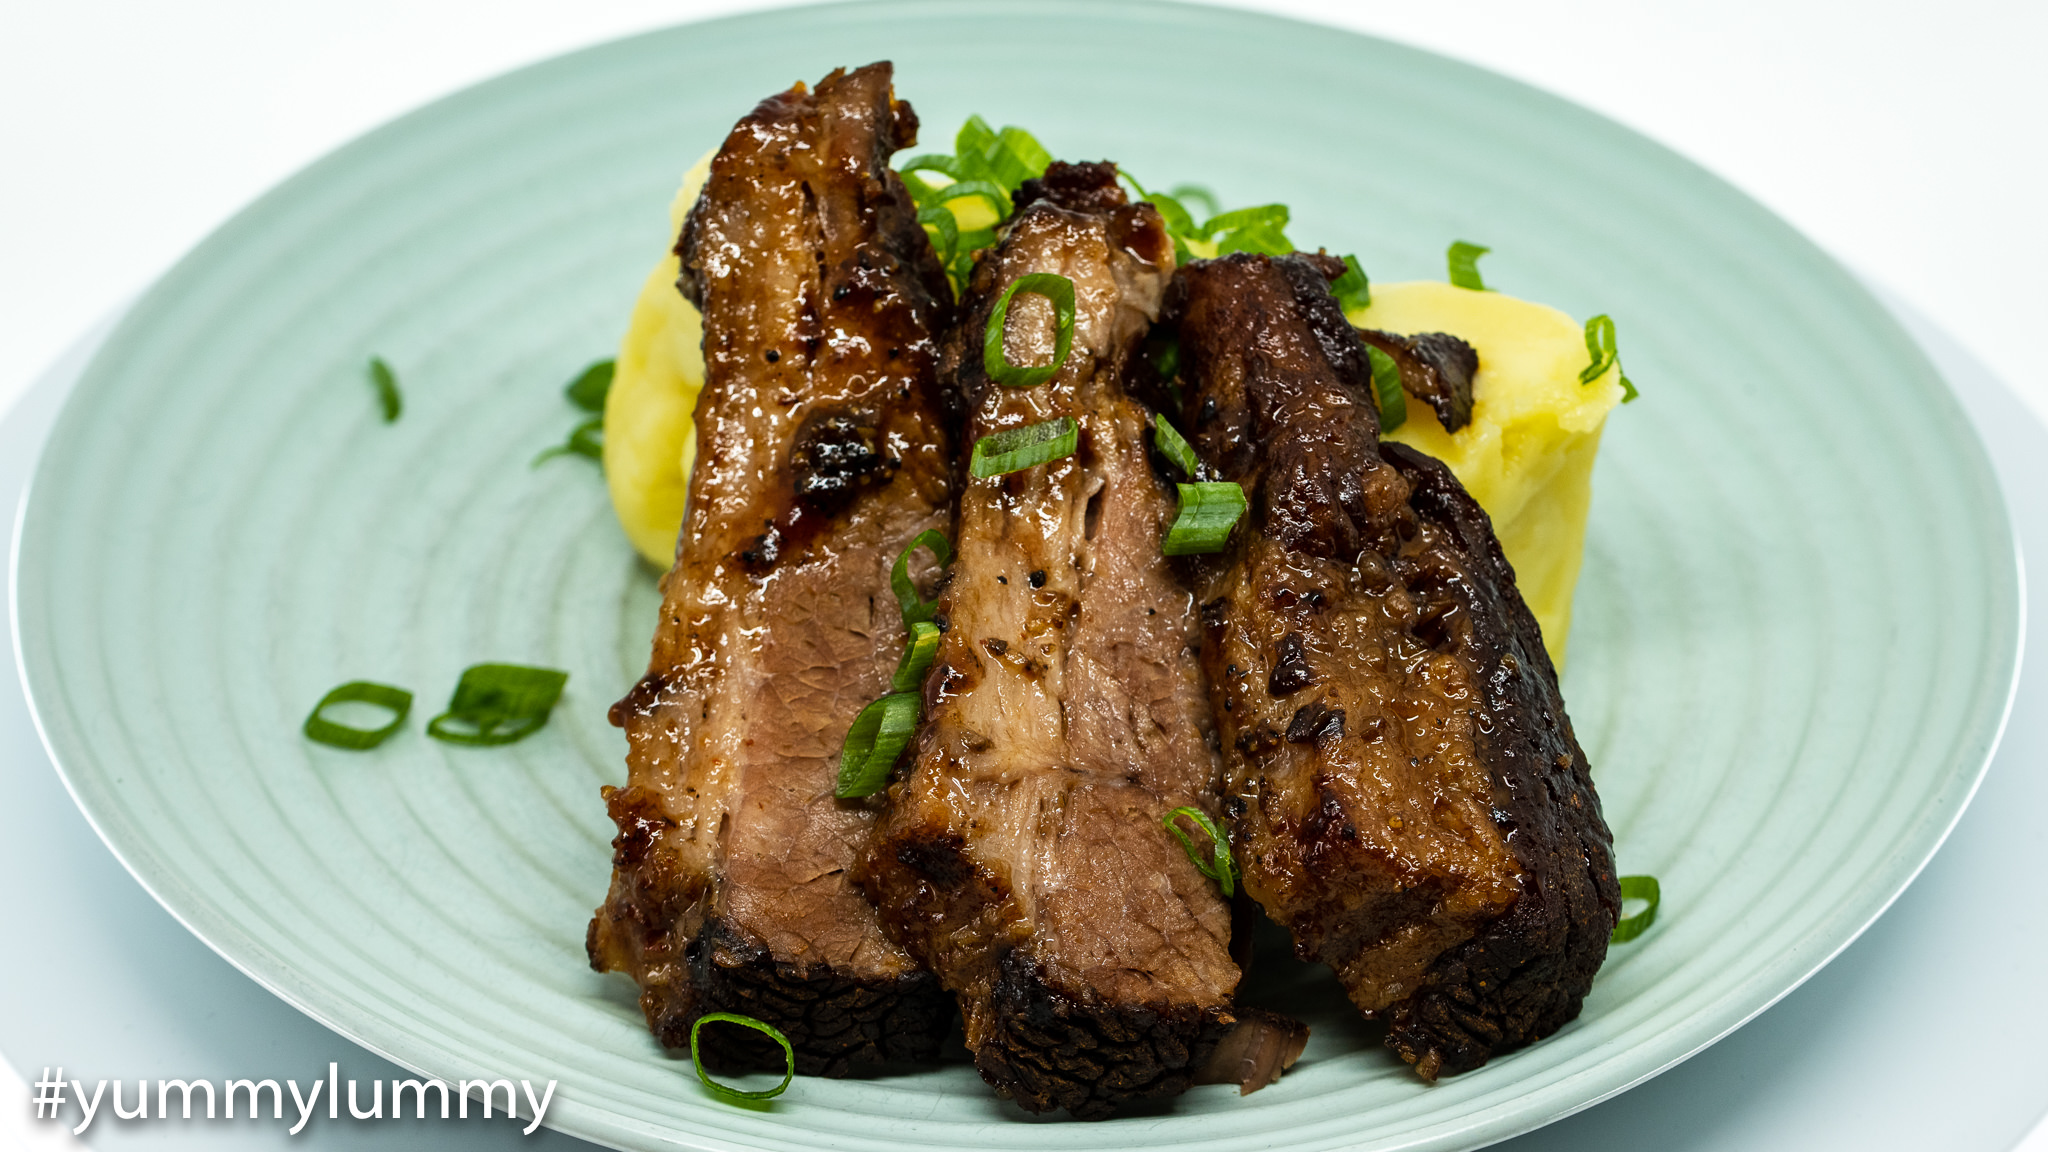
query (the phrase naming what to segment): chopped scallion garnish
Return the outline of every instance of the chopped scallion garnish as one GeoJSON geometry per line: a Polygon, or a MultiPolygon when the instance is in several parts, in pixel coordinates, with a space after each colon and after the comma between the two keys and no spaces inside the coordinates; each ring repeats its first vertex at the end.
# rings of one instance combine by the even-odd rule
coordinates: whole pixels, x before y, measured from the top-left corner
{"type": "Polygon", "coordinates": [[[1487,291],[1477,265],[1479,257],[1489,252],[1490,248],[1460,240],[1451,244],[1447,252],[1448,275],[1449,282],[1454,286],[1476,291],[1487,291]]]}
{"type": "Polygon", "coordinates": [[[1635,400],[1639,394],[1620,366],[1615,324],[1607,314],[1601,314],[1588,320],[1585,325],[1585,337],[1590,363],[1580,374],[1582,386],[1594,382],[1611,367],[1615,368],[1624,389],[1623,404],[1635,400]]]}
{"type": "Polygon", "coordinates": [[[1390,355],[1378,348],[1368,344],[1365,348],[1371,367],[1374,396],[1379,413],[1382,433],[1390,432],[1402,425],[1406,418],[1406,400],[1402,385],[1400,368],[1390,355]]]}
{"type": "Polygon", "coordinates": [[[910,624],[910,635],[903,655],[891,683],[891,693],[921,691],[924,679],[934,661],[941,637],[940,629],[933,622],[920,621],[910,624]]]}
{"type": "Polygon", "coordinates": [[[1369,280],[1355,255],[1347,255],[1343,257],[1346,271],[1331,283],[1331,290],[1342,308],[1348,311],[1365,308],[1371,304],[1369,280]]]}
{"type": "Polygon", "coordinates": [[[1163,415],[1155,414],[1154,420],[1155,442],[1162,454],[1192,480],[1199,472],[1199,461],[1192,447],[1170,422],[1163,415]]]}
{"type": "Polygon", "coordinates": [[[578,424],[572,431],[566,442],[544,450],[533,459],[531,466],[536,467],[554,458],[565,455],[579,455],[602,462],[604,417],[594,416],[578,424]]]}
{"type": "Polygon", "coordinates": [[[1013,208],[1009,193],[999,184],[990,180],[976,179],[959,181],[941,187],[930,193],[929,204],[941,205],[950,200],[979,195],[991,206],[998,220],[1008,216],[1013,208]]]}
{"type": "Polygon", "coordinates": [[[780,1030],[756,1018],[734,1013],[712,1012],[701,1015],[693,1024],[690,1036],[691,1055],[697,1077],[715,1095],[732,1101],[745,1102],[767,1100],[782,1094],[793,1081],[795,1062],[792,1045],[780,1030]],[[704,1068],[700,1052],[699,1034],[706,1024],[720,1022],[733,1024],[750,1028],[771,1038],[783,1049],[786,1061],[785,1076],[775,1088],[763,1090],[742,1090],[718,1083],[711,1078],[704,1068]]]}
{"type": "Polygon", "coordinates": [[[377,746],[398,730],[406,719],[413,697],[410,692],[393,686],[365,681],[353,681],[335,688],[324,695],[305,721],[303,731],[306,737],[320,743],[351,750],[366,750],[377,746]],[[389,710],[394,715],[389,723],[376,729],[364,729],[342,724],[325,718],[324,711],[331,706],[346,703],[365,703],[389,710]]]}
{"type": "Polygon", "coordinates": [[[1214,193],[1205,187],[1191,184],[1183,184],[1172,189],[1171,195],[1180,202],[1200,202],[1211,217],[1220,213],[1220,204],[1214,193]]]}
{"type": "Polygon", "coordinates": [[[568,679],[568,673],[558,670],[510,664],[479,664],[464,670],[445,712],[428,723],[428,734],[447,742],[466,745],[501,745],[519,741],[544,726],[568,679]]]}
{"type": "Polygon", "coordinates": [[[1213,821],[1197,807],[1174,808],[1161,822],[1180,842],[1197,869],[1205,876],[1217,881],[1225,898],[1234,895],[1236,871],[1227,839],[1213,821]],[[1183,829],[1179,821],[1183,818],[1191,821],[1210,839],[1210,851],[1205,855],[1183,829]]]}
{"type": "Polygon", "coordinates": [[[1017,471],[1074,454],[1078,446],[1078,424],[1072,416],[990,434],[977,441],[972,451],[970,470],[975,478],[986,478],[1017,471]]]}
{"type": "Polygon", "coordinates": [[[988,319],[984,334],[984,368],[991,379],[1004,386],[1016,388],[1032,387],[1050,380],[1065,362],[1071,350],[1074,330],[1076,304],[1074,284],[1068,277],[1051,273],[1033,273],[1019,277],[1002,293],[988,319]],[[1055,316],[1055,347],[1052,359],[1047,365],[1028,367],[1010,364],[1004,346],[1005,329],[1011,302],[1019,293],[1041,295],[1053,305],[1055,316]]]}
{"type": "Polygon", "coordinates": [[[938,602],[936,598],[930,601],[922,600],[908,572],[909,558],[920,548],[925,548],[932,552],[941,568],[950,562],[952,552],[950,544],[943,533],[935,529],[928,529],[912,540],[899,555],[893,564],[890,577],[892,590],[897,599],[906,627],[914,628],[917,623],[933,620],[938,602]]]}
{"type": "Polygon", "coordinates": [[[571,403],[584,411],[602,415],[615,372],[615,361],[608,359],[592,363],[565,388],[565,394],[571,403]]]}
{"type": "Polygon", "coordinates": [[[1248,505],[1242,488],[1237,482],[1178,483],[1179,513],[1162,544],[1162,555],[1173,556],[1218,552],[1224,549],[1232,529],[1248,505]]]}
{"type": "Polygon", "coordinates": [[[1646,875],[1618,877],[1618,883],[1623,900],[1636,899],[1646,901],[1646,907],[1639,913],[1619,920],[1612,932],[1609,942],[1617,944],[1632,940],[1640,936],[1654,924],[1661,897],[1659,884],[1655,877],[1646,875]]]}
{"type": "Polygon", "coordinates": [[[897,691],[884,696],[866,706],[855,718],[843,742],[835,795],[841,798],[865,797],[881,790],[886,784],[890,773],[915,731],[921,711],[922,695],[914,691],[897,691]]]}
{"type": "Polygon", "coordinates": [[[394,370],[380,357],[372,357],[368,366],[368,375],[377,393],[384,422],[391,423],[398,419],[402,411],[402,400],[394,370]]]}
{"type": "Polygon", "coordinates": [[[958,253],[961,235],[956,216],[950,209],[936,206],[920,208],[917,218],[919,223],[931,230],[933,243],[942,264],[950,266],[958,253]]]}

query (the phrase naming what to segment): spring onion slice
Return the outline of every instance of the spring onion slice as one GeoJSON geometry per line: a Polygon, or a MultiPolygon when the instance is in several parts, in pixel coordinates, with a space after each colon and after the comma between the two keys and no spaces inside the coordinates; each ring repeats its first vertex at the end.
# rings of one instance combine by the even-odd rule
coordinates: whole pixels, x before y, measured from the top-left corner
{"type": "Polygon", "coordinates": [[[978,114],[972,114],[962,125],[955,136],[955,157],[964,162],[980,164],[998,138],[995,130],[978,114]]]}
{"type": "Polygon", "coordinates": [[[530,466],[536,467],[552,459],[566,455],[581,455],[596,461],[602,461],[604,420],[602,416],[595,416],[578,424],[565,443],[545,449],[533,459],[530,466]]]}
{"type": "Polygon", "coordinates": [[[1076,305],[1074,284],[1068,277],[1052,273],[1033,273],[1019,277],[1000,296],[986,324],[984,335],[984,368],[991,379],[1004,386],[1016,388],[1032,387],[1050,380],[1067,359],[1072,346],[1076,305]],[[1033,367],[1014,365],[1009,362],[1003,346],[1008,313],[1012,300],[1020,293],[1041,295],[1054,306],[1056,330],[1054,356],[1049,364],[1033,367]]]}
{"type": "Polygon", "coordinates": [[[1655,877],[1646,875],[1618,877],[1621,898],[1645,900],[1647,904],[1643,911],[1620,920],[1613,930],[1609,941],[1617,945],[1637,938],[1650,928],[1655,921],[1661,897],[1659,884],[1655,877]]]}
{"type": "Polygon", "coordinates": [[[1370,306],[1371,300],[1369,280],[1355,255],[1347,255],[1343,257],[1346,271],[1331,284],[1331,291],[1343,309],[1349,311],[1370,306]]]}
{"type": "Polygon", "coordinates": [[[1366,345],[1366,351],[1371,365],[1374,394],[1379,412],[1382,433],[1390,432],[1402,425],[1406,418],[1406,400],[1402,386],[1400,369],[1392,357],[1377,347],[1366,345]]]}
{"type": "Polygon", "coordinates": [[[940,631],[934,623],[919,621],[909,625],[910,635],[903,655],[891,683],[891,693],[920,692],[925,677],[935,658],[941,635],[940,631]]]}
{"type": "Polygon", "coordinates": [[[1174,196],[1158,193],[1144,193],[1140,192],[1145,202],[1151,203],[1160,214],[1163,222],[1170,235],[1177,237],[1196,235],[1198,228],[1188,210],[1174,196]]]}
{"type": "Polygon", "coordinates": [[[1007,191],[999,183],[984,179],[959,181],[939,188],[930,194],[929,204],[940,205],[954,199],[972,196],[982,196],[992,207],[998,219],[1006,217],[1012,212],[1012,201],[1007,191]]]}
{"type": "Polygon", "coordinates": [[[933,620],[938,600],[925,601],[921,599],[908,571],[909,558],[921,547],[931,551],[941,568],[950,563],[952,552],[950,544],[943,533],[935,529],[928,529],[912,540],[899,555],[892,567],[890,578],[892,590],[897,599],[905,625],[914,629],[916,623],[933,620]]]}
{"type": "Polygon", "coordinates": [[[1177,484],[1180,505],[1178,515],[1162,543],[1162,555],[1175,556],[1217,552],[1224,549],[1232,529],[1248,505],[1242,488],[1237,482],[1199,482],[1177,484]]]}
{"type": "Polygon", "coordinates": [[[934,206],[920,209],[917,216],[918,222],[934,232],[933,243],[943,265],[951,265],[959,250],[960,234],[956,216],[947,208],[934,206]]]}
{"type": "Polygon", "coordinates": [[[1015,190],[1025,180],[1042,176],[1052,160],[1051,154],[1028,132],[1014,126],[1006,126],[998,133],[994,142],[984,153],[986,160],[985,166],[991,178],[1008,189],[1015,190]]]}
{"type": "Polygon", "coordinates": [[[378,396],[384,422],[393,423],[398,419],[402,411],[402,399],[394,371],[381,357],[372,357],[368,366],[368,374],[378,396]]]}
{"type": "Polygon", "coordinates": [[[1078,446],[1078,424],[1072,416],[990,434],[977,441],[972,451],[970,471],[975,478],[986,478],[1017,471],[1074,454],[1078,446]]]}
{"type": "Polygon", "coordinates": [[[1193,449],[1185,439],[1163,415],[1154,414],[1155,442],[1162,454],[1192,480],[1198,475],[1199,461],[1193,449]]]}
{"type": "Polygon", "coordinates": [[[565,387],[565,394],[572,404],[589,413],[602,414],[615,372],[615,361],[608,359],[592,363],[574,380],[565,387]]]}
{"type": "Polygon", "coordinates": [[[1214,822],[1198,808],[1182,807],[1171,810],[1162,820],[1162,824],[1179,840],[1192,862],[1203,875],[1217,881],[1225,897],[1234,896],[1236,871],[1227,840],[1214,822]],[[1207,860],[1178,822],[1183,817],[1193,822],[1209,837],[1211,848],[1207,860]]]}
{"type": "Polygon", "coordinates": [[[898,166],[897,170],[899,175],[920,171],[936,171],[954,180],[963,179],[963,173],[961,165],[955,157],[943,154],[921,154],[898,166]]]}
{"type": "Polygon", "coordinates": [[[1490,248],[1460,240],[1451,244],[1447,253],[1448,277],[1450,283],[1455,286],[1476,291],[1487,291],[1477,265],[1479,257],[1489,252],[1490,248]]]}
{"type": "Polygon", "coordinates": [[[1238,209],[1212,216],[1202,227],[1210,237],[1246,228],[1265,228],[1284,229],[1290,221],[1290,211],[1285,205],[1273,204],[1238,209]]]}
{"type": "Polygon", "coordinates": [[[350,750],[365,750],[376,747],[398,730],[408,715],[413,697],[409,691],[388,685],[365,681],[353,681],[341,685],[326,693],[308,716],[303,726],[304,735],[315,742],[350,750]],[[394,715],[389,723],[377,729],[361,729],[326,719],[322,714],[330,705],[349,702],[370,704],[390,710],[394,715]]]}
{"type": "Polygon", "coordinates": [[[1182,203],[1197,202],[1202,204],[1209,215],[1214,216],[1220,212],[1220,204],[1213,192],[1202,186],[1191,184],[1184,184],[1171,189],[1171,196],[1182,203]]]}
{"type": "Polygon", "coordinates": [[[721,1012],[711,1012],[700,1016],[692,1026],[690,1039],[691,1057],[699,1080],[716,1096],[735,1102],[747,1102],[771,1099],[783,1093],[792,1082],[795,1069],[793,1048],[784,1034],[773,1026],[750,1016],[721,1012]],[[771,1089],[754,1091],[737,1089],[715,1082],[704,1069],[700,1053],[699,1034],[706,1023],[730,1023],[753,1029],[776,1041],[785,1053],[786,1071],[781,1083],[771,1089]]]}
{"type": "Polygon", "coordinates": [[[886,785],[891,770],[914,734],[921,711],[921,694],[913,691],[897,691],[884,696],[866,706],[855,718],[843,742],[835,795],[841,798],[861,798],[879,791],[886,785]]]}
{"type": "Polygon", "coordinates": [[[445,713],[431,720],[427,729],[430,736],[450,743],[475,746],[510,744],[522,739],[544,726],[568,679],[568,672],[521,665],[491,663],[472,666],[463,672],[445,713]]]}
{"type": "Polygon", "coordinates": [[[1590,363],[1580,374],[1582,386],[1593,382],[1606,372],[1610,366],[1616,368],[1624,393],[1623,404],[1635,400],[1640,394],[1621,369],[1615,325],[1609,315],[1601,314],[1588,320],[1585,325],[1585,337],[1590,363]]]}

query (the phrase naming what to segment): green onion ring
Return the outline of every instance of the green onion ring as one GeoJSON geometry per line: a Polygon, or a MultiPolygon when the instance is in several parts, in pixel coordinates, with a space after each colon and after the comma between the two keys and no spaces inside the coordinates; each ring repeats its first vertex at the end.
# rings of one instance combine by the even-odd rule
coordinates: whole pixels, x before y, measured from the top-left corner
{"type": "Polygon", "coordinates": [[[921,208],[916,216],[919,224],[931,228],[936,234],[934,246],[943,265],[951,265],[959,249],[960,233],[955,215],[948,209],[941,206],[921,208]]]}
{"type": "Polygon", "coordinates": [[[1477,265],[1479,257],[1489,252],[1490,248],[1460,240],[1451,244],[1447,252],[1448,280],[1454,286],[1476,291],[1487,291],[1477,265]]]}
{"type": "Polygon", "coordinates": [[[1173,556],[1219,552],[1225,547],[1232,529],[1245,510],[1247,502],[1241,486],[1235,482],[1200,482],[1177,484],[1180,506],[1178,515],[1162,543],[1162,555],[1173,556]]]}
{"type": "Polygon", "coordinates": [[[897,670],[893,676],[890,689],[892,693],[921,691],[923,681],[935,658],[941,635],[935,623],[918,621],[910,624],[910,635],[897,670]]]}
{"type": "Polygon", "coordinates": [[[760,1101],[774,1098],[786,1091],[793,1079],[795,1068],[794,1050],[784,1034],[773,1026],[755,1018],[735,1013],[711,1012],[700,1016],[692,1026],[690,1040],[691,1056],[698,1079],[718,1097],[736,1102],[760,1101]],[[785,1053],[786,1067],[783,1081],[772,1089],[752,1091],[733,1088],[714,1081],[705,1070],[701,1061],[699,1033],[705,1024],[716,1022],[733,1023],[761,1032],[777,1042],[785,1053]]]}
{"type": "Polygon", "coordinates": [[[1374,396],[1379,413],[1382,434],[1390,432],[1402,425],[1406,418],[1406,400],[1399,367],[1390,355],[1368,343],[1365,347],[1371,367],[1374,396]]]}
{"type": "Polygon", "coordinates": [[[308,716],[303,726],[304,735],[315,742],[350,750],[365,750],[376,747],[398,730],[407,717],[413,697],[409,691],[393,686],[366,681],[353,681],[341,685],[326,693],[308,716]],[[387,725],[376,729],[360,729],[325,719],[321,713],[331,705],[345,702],[367,703],[390,710],[395,715],[387,725]]]}
{"type": "Polygon", "coordinates": [[[1012,213],[1012,202],[1007,192],[998,183],[988,180],[964,180],[935,189],[930,198],[931,205],[941,205],[950,200],[980,195],[992,206],[999,220],[1008,216],[1012,213]]]}
{"type": "Polygon", "coordinates": [[[1163,826],[1179,840],[1191,861],[1203,875],[1218,882],[1225,897],[1234,896],[1236,870],[1227,839],[1212,820],[1197,807],[1181,807],[1171,810],[1162,820],[1163,826]],[[1193,821],[1211,840],[1210,858],[1205,861],[1202,854],[1177,821],[1184,817],[1193,821]]]}
{"type": "Polygon", "coordinates": [[[972,449],[970,471],[975,478],[987,478],[1017,471],[1074,454],[1078,446],[1078,424],[1072,416],[1065,416],[1053,420],[995,433],[980,438],[972,449]]]}
{"type": "Polygon", "coordinates": [[[565,388],[565,394],[571,403],[589,413],[602,414],[615,373],[615,360],[607,359],[592,363],[565,388]]]}
{"type": "Polygon", "coordinates": [[[384,422],[393,423],[398,419],[402,411],[402,399],[394,370],[380,357],[372,357],[368,366],[368,374],[377,393],[384,422]]]}
{"type": "Polygon", "coordinates": [[[1185,475],[1192,479],[1196,477],[1200,467],[1198,458],[1189,443],[1163,415],[1154,414],[1155,442],[1161,453],[1185,475]]]}
{"type": "Polygon", "coordinates": [[[933,620],[938,600],[925,601],[921,599],[908,571],[909,558],[920,546],[931,551],[941,568],[950,563],[952,552],[950,544],[944,534],[936,529],[929,529],[921,533],[906,546],[893,564],[890,576],[892,590],[897,599],[906,627],[913,627],[917,622],[933,620]]]}
{"type": "Polygon", "coordinates": [[[1331,283],[1331,290],[1343,309],[1347,311],[1368,307],[1371,303],[1370,282],[1356,256],[1348,254],[1343,257],[1346,271],[1331,283]]]}
{"type": "Polygon", "coordinates": [[[1076,305],[1074,283],[1065,276],[1049,273],[1034,273],[1019,277],[1002,293],[988,319],[984,334],[984,368],[991,379],[1004,386],[1016,388],[1032,387],[1050,380],[1065,362],[1072,348],[1076,305]],[[1012,299],[1021,292],[1045,297],[1055,308],[1056,344],[1052,361],[1047,365],[1032,367],[1013,365],[1007,359],[1004,347],[1005,326],[1012,299]]]}
{"type": "Polygon", "coordinates": [[[428,735],[450,743],[472,746],[504,745],[519,741],[545,725],[569,675],[559,670],[511,664],[481,664],[465,669],[451,698],[447,711],[428,722],[428,735]],[[467,725],[472,731],[452,726],[456,724],[467,725]]]}
{"type": "Polygon", "coordinates": [[[921,711],[922,697],[915,691],[891,692],[865,707],[856,716],[842,745],[840,767],[834,795],[841,798],[860,798],[878,792],[886,785],[890,773],[915,731],[921,711]]]}
{"type": "Polygon", "coordinates": [[[1585,337],[1590,363],[1580,374],[1581,386],[1593,383],[1611,366],[1616,368],[1624,391],[1623,404],[1634,400],[1640,395],[1624,372],[1619,371],[1620,363],[1615,325],[1609,315],[1601,314],[1588,320],[1585,325],[1585,337]]]}
{"type": "Polygon", "coordinates": [[[1618,883],[1623,900],[1638,899],[1648,902],[1646,908],[1635,915],[1621,919],[1615,926],[1610,938],[1610,943],[1617,944],[1630,941],[1640,936],[1652,926],[1655,921],[1661,898],[1660,886],[1655,877],[1646,875],[1618,877],[1618,883]]]}

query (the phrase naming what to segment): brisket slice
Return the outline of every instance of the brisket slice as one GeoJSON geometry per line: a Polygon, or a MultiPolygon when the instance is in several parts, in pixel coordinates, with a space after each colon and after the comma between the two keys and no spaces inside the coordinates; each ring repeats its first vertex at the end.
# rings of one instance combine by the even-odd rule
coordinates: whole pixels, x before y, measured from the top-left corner
{"type": "MultiPolygon", "coordinates": [[[[849,873],[872,836],[880,804],[835,800],[837,748],[859,708],[886,691],[905,629],[886,591],[891,560],[917,533],[951,521],[953,448],[935,386],[936,336],[950,316],[950,293],[911,202],[886,160],[916,136],[912,109],[892,98],[890,65],[879,63],[767,98],[730,133],[681,236],[682,290],[703,309],[707,381],[695,414],[698,454],[675,565],[667,576],[648,674],[611,712],[629,738],[628,785],[604,790],[618,832],[611,891],[589,927],[592,966],[633,976],[650,1027],[666,1046],[684,1046],[700,1013],[726,1010],[763,1019],[788,1035],[802,1073],[839,1076],[866,1064],[933,1056],[951,1016],[937,981],[886,935],[849,873]]],[[[781,1050],[755,1032],[728,1026],[703,1032],[703,1061],[715,1070],[783,1067],[781,1050]]]]}
{"type": "Polygon", "coordinates": [[[1359,1010],[1390,1022],[1389,1043],[1426,1078],[1478,1067],[1496,1050],[1545,1037],[1576,1016],[1602,959],[1620,906],[1608,829],[1538,632],[1483,512],[1439,462],[1379,438],[1365,349],[1327,289],[1339,267],[1324,257],[1234,255],[1181,268],[1166,307],[1178,330],[1186,424],[1199,453],[1245,487],[1251,508],[1229,551],[1202,564],[1203,656],[1224,744],[1233,839],[1248,890],[1293,937],[1300,957],[1330,963],[1359,1010]]]}
{"type": "MultiPolygon", "coordinates": [[[[1187,805],[1215,812],[1220,766],[1193,646],[1198,626],[1193,599],[1159,555],[1174,500],[1147,458],[1148,414],[1124,393],[1123,373],[1155,316],[1173,264],[1171,245],[1152,206],[1125,204],[1112,165],[1057,165],[1023,188],[997,248],[983,254],[971,278],[960,325],[947,340],[940,370],[968,406],[964,445],[984,435],[1069,416],[1079,422],[1079,450],[1067,458],[964,484],[951,570],[938,612],[946,631],[925,691],[927,714],[908,773],[890,789],[890,808],[863,881],[897,937],[957,995],[974,1061],[987,1082],[1025,1108],[1099,1119],[1129,1101],[1181,1093],[1206,1070],[1256,1088],[1298,1056],[1306,1030],[1262,1013],[1233,1045],[1218,1045],[1238,1027],[1228,905],[1161,824],[1169,810],[1187,805]],[[1057,273],[1074,281],[1077,303],[1071,354],[1052,381],[1030,389],[995,386],[983,370],[983,333],[998,296],[1027,273],[1057,273]]],[[[1054,349],[1053,309],[1042,296],[1017,295],[1010,306],[1004,345],[1013,364],[1046,363],[1054,349]]]]}
{"type": "Polygon", "coordinates": [[[1400,371],[1403,392],[1430,407],[1446,432],[1455,433],[1470,423],[1473,404],[1472,385],[1480,362],[1476,350],[1461,338],[1441,332],[1424,333],[1411,337],[1375,330],[1359,330],[1360,338],[1390,356],[1400,371]]]}

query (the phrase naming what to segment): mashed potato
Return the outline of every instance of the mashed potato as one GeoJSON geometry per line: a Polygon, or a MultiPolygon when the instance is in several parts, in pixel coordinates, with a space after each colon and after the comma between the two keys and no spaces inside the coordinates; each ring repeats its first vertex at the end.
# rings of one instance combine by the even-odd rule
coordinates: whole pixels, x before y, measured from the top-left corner
{"type": "Polygon", "coordinates": [[[1491,517],[1521,591],[1540,624],[1553,662],[1562,668],[1583,547],[1593,465],[1605,419],[1624,394],[1615,366],[1589,384],[1578,378],[1588,363],[1583,327],[1558,310],[1501,294],[1430,281],[1372,285],[1372,304],[1348,313],[1355,325],[1409,335],[1440,330],[1464,339],[1479,352],[1471,423],[1454,435],[1446,433],[1428,406],[1409,399],[1406,422],[1387,436],[1443,460],[1491,517]]]}
{"type": "MultiPolygon", "coordinates": [[[[1426,405],[1410,400],[1406,422],[1389,436],[1444,460],[1490,515],[1521,588],[1543,631],[1552,659],[1562,668],[1589,504],[1591,472],[1605,418],[1624,394],[1615,368],[1588,385],[1578,379],[1587,359],[1582,327],[1560,311],[1493,292],[1470,291],[1435,281],[1374,285],[1370,306],[1350,312],[1353,323],[1407,335],[1440,330],[1463,338],[1479,352],[1472,423],[1455,435],[1447,434],[1426,405]]],[[[616,514],[635,549],[664,571],[672,563],[695,452],[693,411],[705,378],[701,315],[675,288],[680,262],[671,252],[649,273],[620,349],[605,412],[604,468],[616,514]]],[[[673,237],[708,176],[709,152],[688,171],[670,210],[673,237]]],[[[990,226],[994,215],[979,197],[949,201],[963,230],[990,226]]]]}
{"type": "MultiPolygon", "coordinates": [[[[678,292],[679,260],[671,251],[645,280],[620,348],[605,408],[603,467],[615,512],[629,540],[640,554],[665,571],[672,564],[686,499],[688,476],[695,456],[694,406],[705,379],[701,313],[678,292]]],[[[705,183],[713,153],[706,153],[686,174],[671,207],[671,240],[680,233],[683,220],[705,183]]]]}

